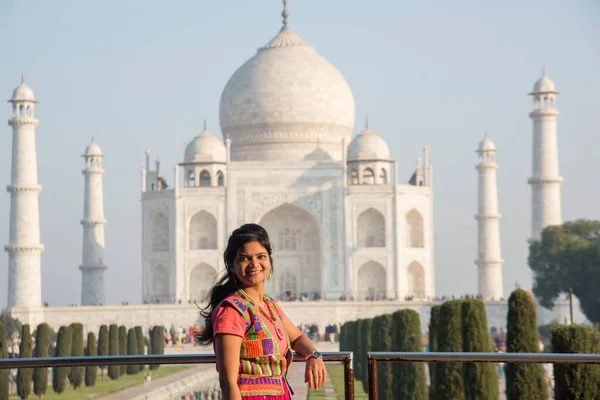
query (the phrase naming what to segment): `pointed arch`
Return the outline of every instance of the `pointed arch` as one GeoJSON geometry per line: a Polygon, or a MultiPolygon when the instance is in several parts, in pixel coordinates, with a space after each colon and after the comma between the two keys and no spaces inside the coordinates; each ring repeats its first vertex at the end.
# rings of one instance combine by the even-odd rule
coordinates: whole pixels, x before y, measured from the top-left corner
{"type": "Polygon", "coordinates": [[[159,212],[154,215],[152,219],[152,244],[151,242],[152,251],[157,252],[164,252],[169,251],[169,220],[164,214],[159,212]]]}
{"type": "Polygon", "coordinates": [[[217,178],[217,186],[224,186],[225,182],[224,181],[224,173],[223,175],[222,171],[218,171],[216,176],[217,178]]]}
{"type": "Polygon", "coordinates": [[[386,273],[385,269],[381,264],[374,261],[368,261],[361,266],[358,271],[358,300],[374,300],[378,299],[383,300],[386,298],[386,273]]]}
{"type": "Polygon", "coordinates": [[[363,171],[363,184],[375,184],[375,176],[374,171],[370,168],[365,168],[363,171]]]}
{"type": "Polygon", "coordinates": [[[422,215],[415,209],[411,209],[406,215],[406,247],[411,248],[424,248],[424,223],[422,215]]]}
{"type": "Polygon", "coordinates": [[[358,247],[385,247],[386,243],[385,238],[385,219],[382,213],[372,208],[369,208],[361,213],[358,217],[357,222],[357,243],[358,247]]]}
{"type": "Polygon", "coordinates": [[[193,268],[190,274],[189,281],[189,296],[190,300],[201,302],[205,301],[210,290],[213,284],[217,274],[216,270],[211,266],[205,263],[201,263],[193,268]]]}
{"type": "Polygon", "coordinates": [[[380,172],[380,183],[383,184],[387,184],[388,182],[388,176],[387,172],[385,168],[382,168],[380,172]]]}
{"type": "Polygon", "coordinates": [[[305,210],[288,202],[268,212],[259,222],[268,232],[274,251],[274,264],[275,268],[274,279],[278,284],[274,285],[277,297],[285,296],[285,290],[293,290],[294,284],[298,293],[303,293],[312,298],[315,294],[321,296],[322,283],[320,254],[320,229],[314,217],[305,210]]]}
{"type": "Polygon", "coordinates": [[[170,284],[169,273],[167,269],[164,265],[159,264],[152,268],[152,289],[153,297],[163,303],[169,301],[169,290],[170,284]]]}
{"type": "Polygon", "coordinates": [[[217,230],[217,219],[211,214],[203,210],[198,212],[191,218],[189,228],[189,246],[190,250],[217,249],[217,239],[218,235],[217,230]]]}
{"type": "Polygon", "coordinates": [[[421,298],[425,298],[425,282],[424,269],[422,265],[417,261],[413,261],[407,268],[407,285],[408,293],[418,299],[421,298]]]}
{"type": "Polygon", "coordinates": [[[199,186],[204,187],[211,186],[211,178],[210,173],[206,170],[202,170],[200,174],[199,181],[199,186]]]}
{"type": "Polygon", "coordinates": [[[357,185],[359,184],[359,180],[358,173],[356,169],[352,169],[351,172],[351,180],[350,184],[353,185],[357,185]]]}
{"type": "Polygon", "coordinates": [[[192,169],[191,168],[188,172],[187,177],[188,183],[188,187],[194,187],[196,186],[195,171],[192,169]]]}

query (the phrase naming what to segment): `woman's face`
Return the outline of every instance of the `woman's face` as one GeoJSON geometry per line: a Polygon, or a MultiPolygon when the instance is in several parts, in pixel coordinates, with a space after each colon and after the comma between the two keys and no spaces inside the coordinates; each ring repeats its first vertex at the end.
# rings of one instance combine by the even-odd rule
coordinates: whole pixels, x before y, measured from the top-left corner
{"type": "Polygon", "coordinates": [[[234,264],[234,271],[242,288],[258,286],[263,284],[271,271],[271,264],[269,255],[266,249],[257,241],[253,241],[242,246],[238,251],[234,264]]]}

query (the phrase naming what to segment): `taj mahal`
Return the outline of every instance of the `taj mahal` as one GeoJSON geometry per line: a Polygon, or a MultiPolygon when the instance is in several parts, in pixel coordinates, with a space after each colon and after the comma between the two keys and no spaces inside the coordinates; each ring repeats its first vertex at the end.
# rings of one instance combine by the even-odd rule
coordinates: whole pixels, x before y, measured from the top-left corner
{"type": "MultiPolygon", "coordinates": [[[[416,159],[412,176],[401,176],[384,139],[366,125],[356,129],[354,94],[341,72],[290,29],[284,9],[282,29],[233,73],[220,97],[220,135],[209,132],[205,124],[203,132],[189,140],[177,165],[162,167],[148,147],[140,181],[142,224],[142,298],[138,305],[106,305],[104,271],[104,253],[112,251],[104,246],[103,157],[101,138],[93,139],[83,153],[84,213],[80,222],[83,230],[81,307],[43,307],[41,301],[41,254],[45,248],[40,239],[38,197],[42,186],[38,183],[35,138],[37,100],[24,79],[11,96],[13,138],[11,179],[8,189],[11,198],[10,241],[5,247],[9,260],[8,312],[26,323],[46,322],[55,327],[77,321],[87,329],[97,329],[101,324],[187,326],[199,322],[196,303],[202,303],[216,276],[224,269],[222,256],[229,232],[245,222],[261,223],[269,232],[274,250],[275,275],[266,290],[279,300],[292,321],[327,325],[409,308],[419,311],[423,328],[427,327],[430,306],[436,302],[433,218],[433,170],[427,147],[414,150],[416,159]]],[[[478,155],[473,159],[479,187],[477,266],[480,297],[486,302],[490,327],[505,327],[507,306],[503,296],[500,220],[496,180],[497,161],[495,144],[486,136],[475,148],[478,155]]],[[[532,239],[538,238],[544,226],[562,223],[558,164],[556,87],[544,73],[532,89],[533,152],[532,189],[532,239]]],[[[565,309],[558,304],[554,312],[560,319],[565,309]]]]}

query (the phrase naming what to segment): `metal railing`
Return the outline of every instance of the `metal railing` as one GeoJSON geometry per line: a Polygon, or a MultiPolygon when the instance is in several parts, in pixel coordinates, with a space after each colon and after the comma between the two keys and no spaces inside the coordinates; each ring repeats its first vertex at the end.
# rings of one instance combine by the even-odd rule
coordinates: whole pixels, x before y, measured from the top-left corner
{"type": "Polygon", "coordinates": [[[368,364],[368,396],[369,400],[378,400],[378,385],[377,366],[378,362],[473,362],[496,363],[566,363],[589,364],[600,364],[600,354],[532,353],[482,353],[476,352],[470,353],[458,352],[367,352],[368,364]]]}
{"type": "MultiPolygon", "coordinates": [[[[58,367],[92,366],[137,365],[164,365],[169,364],[173,365],[190,364],[212,364],[216,363],[216,356],[213,354],[196,354],[174,355],[167,354],[165,355],[143,355],[101,356],[59,357],[33,358],[0,358],[0,370],[4,369],[58,367]]],[[[323,362],[343,362],[344,366],[344,396],[345,400],[354,400],[354,383],[353,352],[323,352],[323,362]]],[[[305,358],[295,354],[294,361],[305,362],[305,358]]]]}

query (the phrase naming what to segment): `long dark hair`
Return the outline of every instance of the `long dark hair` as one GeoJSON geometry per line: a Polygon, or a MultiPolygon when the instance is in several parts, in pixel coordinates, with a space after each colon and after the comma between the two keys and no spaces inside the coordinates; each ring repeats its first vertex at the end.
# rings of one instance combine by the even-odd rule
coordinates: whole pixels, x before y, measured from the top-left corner
{"type": "Polygon", "coordinates": [[[234,268],[234,263],[240,248],[244,245],[251,242],[259,242],[267,251],[271,264],[271,270],[273,272],[272,249],[267,231],[258,224],[245,224],[234,230],[228,240],[227,248],[225,249],[224,256],[225,272],[221,278],[216,282],[207,295],[208,305],[199,313],[205,320],[204,329],[197,336],[197,340],[203,345],[213,344],[214,338],[213,328],[211,318],[216,307],[227,297],[239,289],[237,279],[234,268]]]}

